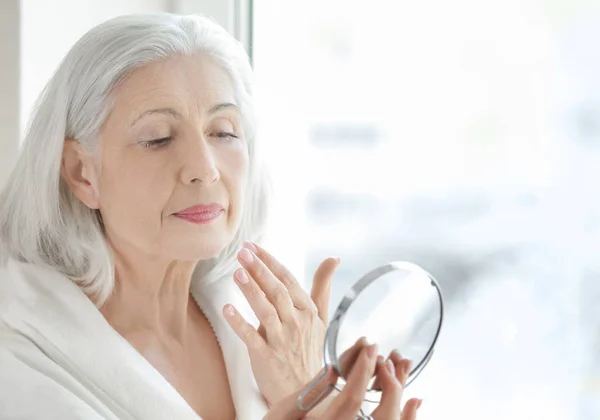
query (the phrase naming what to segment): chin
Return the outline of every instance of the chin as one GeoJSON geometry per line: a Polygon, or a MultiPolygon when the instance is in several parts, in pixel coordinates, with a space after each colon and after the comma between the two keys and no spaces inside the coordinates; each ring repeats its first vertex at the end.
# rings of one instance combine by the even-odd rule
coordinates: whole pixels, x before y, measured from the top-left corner
{"type": "Polygon", "coordinates": [[[219,235],[204,235],[200,238],[187,238],[188,240],[183,239],[170,247],[171,253],[176,259],[192,261],[206,260],[218,257],[223,250],[230,244],[233,239],[233,235],[223,233],[219,235]]]}

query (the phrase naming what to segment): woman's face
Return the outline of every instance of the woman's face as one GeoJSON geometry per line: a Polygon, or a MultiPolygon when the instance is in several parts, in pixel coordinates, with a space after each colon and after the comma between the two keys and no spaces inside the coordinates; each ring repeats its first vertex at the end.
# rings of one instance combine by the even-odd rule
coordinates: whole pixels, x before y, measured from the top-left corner
{"type": "Polygon", "coordinates": [[[207,56],[196,55],[189,57],[174,57],[139,68],[126,78],[114,93],[114,106],[100,132],[100,172],[97,186],[98,206],[102,216],[109,242],[114,247],[134,250],[159,258],[191,261],[215,257],[232,240],[241,220],[249,161],[247,144],[242,131],[240,115],[229,76],[207,56]]]}

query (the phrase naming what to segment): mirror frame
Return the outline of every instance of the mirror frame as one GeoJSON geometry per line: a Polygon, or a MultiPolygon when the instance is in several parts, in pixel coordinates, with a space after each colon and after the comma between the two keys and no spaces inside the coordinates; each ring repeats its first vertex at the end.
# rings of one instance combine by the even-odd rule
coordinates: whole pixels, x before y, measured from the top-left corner
{"type": "MultiPolygon", "coordinates": [[[[444,316],[444,300],[440,285],[431,274],[416,264],[402,261],[395,261],[376,268],[366,274],[357,282],[352,287],[344,296],[334,314],[326,332],[323,354],[325,366],[331,364],[340,378],[345,379],[342,374],[339,360],[337,356],[337,340],[341,324],[348,310],[356,299],[368,286],[381,277],[395,271],[420,272],[426,275],[437,292],[440,310],[440,320],[435,335],[425,356],[410,371],[406,386],[410,385],[419,375],[431,359],[442,328],[444,316]]],[[[297,403],[298,408],[307,411],[319,403],[326,393],[333,389],[341,391],[336,385],[331,385],[315,398],[309,405],[305,406],[303,400],[314,387],[326,374],[326,367],[321,374],[311,382],[298,398],[297,403]]],[[[378,403],[380,399],[370,399],[371,394],[380,396],[381,390],[369,390],[364,397],[366,402],[378,403]]]]}

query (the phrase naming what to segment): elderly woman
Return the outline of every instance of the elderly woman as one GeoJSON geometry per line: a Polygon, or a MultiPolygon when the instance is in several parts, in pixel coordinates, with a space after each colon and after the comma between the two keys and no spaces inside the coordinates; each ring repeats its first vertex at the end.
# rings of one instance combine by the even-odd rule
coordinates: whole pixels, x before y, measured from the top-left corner
{"type": "MultiPolygon", "coordinates": [[[[0,413],[1,419],[199,419],[292,419],[307,416],[296,408],[296,397],[320,368],[331,278],[339,260],[326,258],[315,274],[311,296],[305,293],[291,274],[258,244],[265,216],[266,193],[264,173],[259,162],[252,107],[251,69],[242,47],[221,27],[202,17],[161,14],[119,17],[91,29],[69,52],[40,97],[17,162],[0,198],[0,413]]],[[[320,419],[355,419],[367,384],[375,373],[383,386],[383,398],[372,417],[378,419],[414,419],[420,400],[410,400],[400,414],[400,396],[410,362],[393,353],[385,364],[373,345],[356,345],[353,372],[341,394],[331,395],[308,415],[320,419]]],[[[332,371],[321,388],[337,379],[332,371]]]]}

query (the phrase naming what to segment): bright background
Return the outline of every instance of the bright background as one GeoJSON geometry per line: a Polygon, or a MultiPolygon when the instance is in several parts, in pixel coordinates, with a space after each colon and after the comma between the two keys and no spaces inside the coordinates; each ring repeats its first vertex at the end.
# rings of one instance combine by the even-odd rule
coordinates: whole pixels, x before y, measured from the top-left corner
{"type": "Polygon", "coordinates": [[[434,359],[406,393],[425,398],[419,419],[557,419],[600,419],[600,232],[600,1],[483,0],[426,1],[255,0],[253,56],[257,81],[261,137],[264,141],[276,189],[271,248],[308,283],[318,263],[329,255],[339,255],[343,262],[335,279],[334,304],[351,285],[374,266],[393,260],[415,261],[433,274],[443,286],[448,312],[434,359]]]}
{"type": "Polygon", "coordinates": [[[427,0],[417,1],[263,0],[0,0],[0,184],[14,163],[21,134],[38,93],[71,45],[89,28],[109,18],[124,13],[162,11],[211,14],[247,46],[255,65],[260,134],[276,192],[268,246],[309,287],[313,271],[323,258],[335,254],[344,260],[335,278],[333,307],[352,283],[372,267],[391,260],[413,260],[434,274],[444,289],[448,313],[434,359],[406,393],[425,398],[418,419],[600,420],[600,180],[600,0],[427,0]]]}

